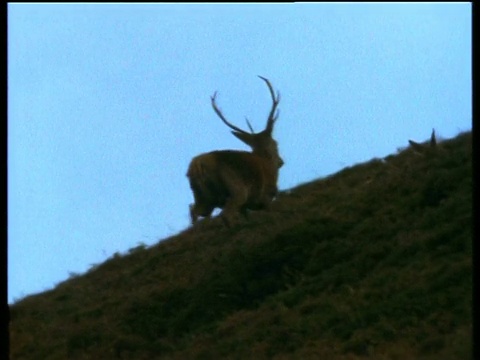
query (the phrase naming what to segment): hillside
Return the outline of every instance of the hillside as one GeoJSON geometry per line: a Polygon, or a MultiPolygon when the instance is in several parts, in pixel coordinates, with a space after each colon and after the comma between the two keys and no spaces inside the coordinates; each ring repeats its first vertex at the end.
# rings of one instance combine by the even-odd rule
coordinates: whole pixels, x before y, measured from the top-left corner
{"type": "Polygon", "coordinates": [[[73,277],[50,291],[25,298],[10,307],[10,359],[361,359],[472,359],[472,134],[465,133],[419,152],[409,148],[390,156],[347,168],[333,175],[281,193],[270,212],[258,212],[227,229],[218,218],[201,223],[150,248],[138,246],[125,255],[118,254],[80,276],[73,277]]]}

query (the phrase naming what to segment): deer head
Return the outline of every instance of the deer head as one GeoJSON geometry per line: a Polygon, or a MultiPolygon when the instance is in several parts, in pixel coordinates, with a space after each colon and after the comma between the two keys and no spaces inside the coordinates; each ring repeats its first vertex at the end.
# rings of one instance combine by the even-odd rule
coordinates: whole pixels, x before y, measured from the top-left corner
{"type": "Polygon", "coordinates": [[[273,128],[279,114],[277,107],[280,100],[280,96],[279,92],[275,93],[269,80],[261,76],[258,77],[265,81],[269,89],[272,99],[272,107],[269,114],[265,129],[258,133],[254,133],[250,124],[247,119],[247,123],[251,131],[251,134],[230,123],[221,112],[216,103],[216,99],[217,91],[211,97],[211,101],[213,109],[223,122],[229,127],[233,129],[232,134],[246,144],[251,147],[253,154],[270,159],[280,168],[285,163],[278,153],[278,146],[276,142],[272,137],[273,128]]]}

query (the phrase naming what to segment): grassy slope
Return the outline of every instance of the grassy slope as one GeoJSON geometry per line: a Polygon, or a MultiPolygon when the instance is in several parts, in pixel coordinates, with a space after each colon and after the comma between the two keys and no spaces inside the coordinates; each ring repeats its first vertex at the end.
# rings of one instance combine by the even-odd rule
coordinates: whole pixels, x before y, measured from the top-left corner
{"type": "Polygon", "coordinates": [[[472,169],[471,132],[439,144],[433,152],[420,155],[407,150],[382,160],[378,159],[346,169],[330,177],[297,187],[280,195],[271,212],[258,212],[229,229],[223,227],[219,219],[199,224],[148,249],[140,247],[131,250],[129,255],[117,255],[83,275],[60,284],[54,290],[26,298],[11,306],[11,359],[17,359],[287,359],[354,359],[366,356],[376,359],[470,359],[472,322],[472,169]]]}

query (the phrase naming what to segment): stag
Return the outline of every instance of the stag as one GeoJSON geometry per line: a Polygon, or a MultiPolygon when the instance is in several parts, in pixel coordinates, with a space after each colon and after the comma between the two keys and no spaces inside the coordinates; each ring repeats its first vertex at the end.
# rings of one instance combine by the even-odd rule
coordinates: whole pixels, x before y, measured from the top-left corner
{"type": "Polygon", "coordinates": [[[280,93],[276,94],[269,80],[263,77],[259,76],[267,85],[271,95],[273,104],[268,117],[265,129],[258,133],[254,133],[247,119],[251,134],[230,123],[221,112],[216,103],[217,91],[211,97],[211,102],[213,109],[223,123],[233,130],[232,134],[250,147],[252,152],[229,150],[214,151],[193,157],[188,169],[187,174],[194,198],[194,204],[190,204],[190,213],[192,224],[195,224],[199,217],[209,218],[215,208],[223,209],[220,215],[226,225],[230,226],[235,217],[240,213],[247,217],[247,210],[255,210],[268,209],[271,202],[277,193],[277,182],[279,169],[284,163],[279,155],[277,143],[272,137],[273,128],[278,116],[277,106],[280,100],[280,93]]]}
{"type": "Polygon", "coordinates": [[[416,142],[412,140],[407,140],[414,151],[420,154],[422,154],[426,152],[430,149],[431,150],[435,148],[437,143],[436,137],[435,134],[435,129],[432,129],[430,140],[428,144],[428,145],[416,142]]]}

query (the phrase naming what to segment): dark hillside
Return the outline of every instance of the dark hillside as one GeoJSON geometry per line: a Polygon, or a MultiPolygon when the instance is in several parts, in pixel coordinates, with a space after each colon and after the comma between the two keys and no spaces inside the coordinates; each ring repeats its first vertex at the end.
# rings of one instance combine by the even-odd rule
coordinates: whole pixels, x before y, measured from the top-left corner
{"type": "Polygon", "coordinates": [[[203,222],[150,248],[139,246],[126,255],[117,255],[86,273],[58,285],[54,290],[28,297],[11,306],[11,359],[357,359],[472,359],[472,136],[469,132],[419,152],[407,149],[390,156],[347,168],[332,176],[281,193],[270,212],[257,212],[230,228],[224,228],[220,219],[203,222]]]}

